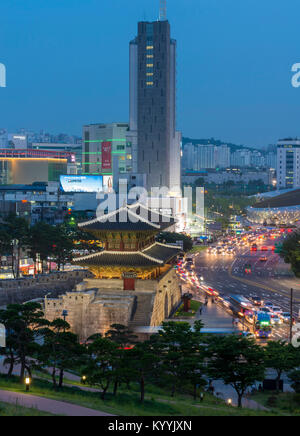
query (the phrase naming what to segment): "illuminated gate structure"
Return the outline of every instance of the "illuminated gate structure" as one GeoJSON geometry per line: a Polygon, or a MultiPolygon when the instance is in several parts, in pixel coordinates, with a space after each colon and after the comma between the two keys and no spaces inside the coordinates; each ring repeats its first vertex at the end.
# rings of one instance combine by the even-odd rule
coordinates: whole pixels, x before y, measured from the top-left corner
{"type": "Polygon", "coordinates": [[[163,244],[156,242],[156,236],[161,232],[171,230],[176,226],[173,218],[163,216],[150,210],[139,204],[131,206],[125,206],[108,215],[79,224],[80,229],[91,234],[93,238],[101,241],[104,247],[103,251],[75,259],[73,263],[87,269],[93,274],[93,278],[84,280],[74,291],[63,295],[58,299],[46,299],[45,304],[45,317],[50,320],[60,317],[63,310],[68,310],[68,321],[73,332],[79,335],[80,339],[84,340],[96,333],[105,334],[112,324],[122,324],[134,329],[143,326],[159,326],[177,308],[181,301],[181,291],[174,267],[178,254],[182,251],[181,247],[163,244]]]}

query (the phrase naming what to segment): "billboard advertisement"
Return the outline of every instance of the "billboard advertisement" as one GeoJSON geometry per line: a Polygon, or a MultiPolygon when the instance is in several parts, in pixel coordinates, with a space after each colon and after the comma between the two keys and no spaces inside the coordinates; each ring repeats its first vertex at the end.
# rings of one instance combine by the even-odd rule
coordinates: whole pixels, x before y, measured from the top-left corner
{"type": "Polygon", "coordinates": [[[111,193],[113,189],[113,176],[103,176],[103,187],[104,192],[109,193],[111,193]]]}
{"type": "Polygon", "coordinates": [[[102,170],[112,170],[112,143],[110,142],[103,142],[102,145],[102,170]]]}
{"type": "Polygon", "coordinates": [[[69,175],[71,176],[60,176],[60,181],[63,192],[77,192],[81,193],[85,192],[94,193],[103,191],[103,177],[99,175],[100,176],[96,176],[90,175],[85,176],[73,175],[75,176],[69,175]]]}

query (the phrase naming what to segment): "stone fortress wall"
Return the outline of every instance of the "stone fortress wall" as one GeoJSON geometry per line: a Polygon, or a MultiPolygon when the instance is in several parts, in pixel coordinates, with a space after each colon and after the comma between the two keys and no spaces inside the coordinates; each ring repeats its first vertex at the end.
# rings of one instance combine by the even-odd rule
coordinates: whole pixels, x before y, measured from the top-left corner
{"type": "Polygon", "coordinates": [[[20,304],[33,299],[44,298],[47,294],[51,293],[51,296],[56,297],[64,292],[71,291],[79,283],[84,279],[91,276],[91,272],[84,270],[75,270],[77,271],[57,272],[47,275],[40,275],[35,278],[26,278],[7,280],[0,280],[0,306],[5,306],[9,304],[20,304]]]}
{"type": "Polygon", "coordinates": [[[120,324],[125,325],[133,329],[140,326],[158,326],[171,315],[181,302],[181,291],[174,268],[170,270],[157,280],[136,280],[135,291],[123,291],[123,280],[111,280],[87,279],[80,283],[73,292],[68,292],[57,299],[47,298],[45,302],[45,317],[50,320],[61,317],[64,309],[68,311],[67,321],[71,326],[71,330],[79,336],[82,342],[95,333],[105,334],[112,324],[120,324]]]}

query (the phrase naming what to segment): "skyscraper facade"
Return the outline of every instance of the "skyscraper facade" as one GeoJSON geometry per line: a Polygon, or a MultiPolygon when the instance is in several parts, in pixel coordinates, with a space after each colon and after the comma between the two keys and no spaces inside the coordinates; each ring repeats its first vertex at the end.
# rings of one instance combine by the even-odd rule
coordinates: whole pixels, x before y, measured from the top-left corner
{"type": "Polygon", "coordinates": [[[279,141],[277,147],[277,186],[279,189],[288,188],[300,188],[300,139],[288,139],[279,141]]]}
{"type": "Polygon", "coordinates": [[[130,132],[136,132],[138,172],[147,175],[147,188],[149,191],[153,187],[166,187],[170,189],[180,186],[180,155],[181,133],[176,131],[176,41],[170,38],[170,23],[165,20],[153,22],[139,22],[138,27],[138,35],[130,44],[130,132]]]}
{"type": "Polygon", "coordinates": [[[83,147],[82,156],[83,174],[86,175],[94,175],[113,176],[114,168],[117,167],[118,173],[131,173],[133,170],[133,157],[132,144],[127,141],[128,123],[112,123],[110,124],[97,124],[85,125],[83,128],[83,147]]]}

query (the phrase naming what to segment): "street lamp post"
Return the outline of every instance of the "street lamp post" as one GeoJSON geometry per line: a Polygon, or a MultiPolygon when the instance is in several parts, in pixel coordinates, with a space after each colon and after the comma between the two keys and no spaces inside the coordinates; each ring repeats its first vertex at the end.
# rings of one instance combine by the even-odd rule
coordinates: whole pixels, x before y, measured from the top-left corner
{"type": "Polygon", "coordinates": [[[12,271],[15,278],[17,278],[19,265],[18,264],[19,260],[18,258],[18,254],[16,254],[16,248],[18,247],[19,241],[18,239],[13,239],[12,242],[13,247],[12,264],[12,271]]]}
{"type": "Polygon", "coordinates": [[[27,377],[25,378],[26,392],[29,392],[30,388],[30,385],[31,381],[30,377],[27,377]]]}
{"type": "Polygon", "coordinates": [[[290,306],[290,337],[290,343],[292,343],[293,337],[293,299],[294,291],[295,290],[291,289],[290,306]]]}

